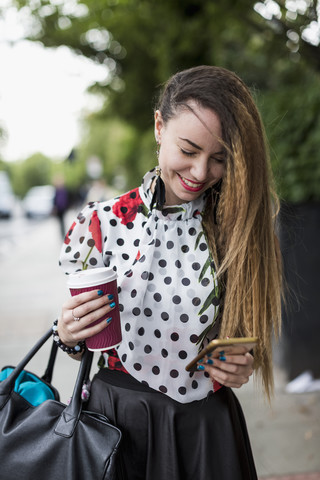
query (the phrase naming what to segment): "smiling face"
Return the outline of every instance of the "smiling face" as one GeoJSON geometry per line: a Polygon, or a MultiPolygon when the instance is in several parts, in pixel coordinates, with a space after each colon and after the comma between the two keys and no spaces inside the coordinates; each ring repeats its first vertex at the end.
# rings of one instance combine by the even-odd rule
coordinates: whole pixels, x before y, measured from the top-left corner
{"type": "Polygon", "coordinates": [[[220,143],[221,135],[221,127],[219,118],[212,110],[202,107],[191,100],[188,104],[192,110],[183,108],[165,124],[158,109],[155,114],[155,132],[156,140],[160,143],[159,162],[161,169],[161,176],[166,186],[166,206],[177,205],[194,200],[210,187],[219,181],[223,176],[225,169],[224,153],[220,143]]]}

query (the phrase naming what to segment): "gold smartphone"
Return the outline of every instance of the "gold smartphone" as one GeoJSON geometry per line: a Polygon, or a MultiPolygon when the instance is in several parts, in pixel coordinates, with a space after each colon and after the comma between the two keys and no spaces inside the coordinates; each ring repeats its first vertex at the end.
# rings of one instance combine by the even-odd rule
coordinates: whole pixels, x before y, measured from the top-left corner
{"type": "Polygon", "coordinates": [[[253,349],[256,344],[258,340],[258,337],[243,337],[241,338],[218,339],[210,341],[208,344],[185,368],[186,370],[191,372],[197,370],[197,362],[210,353],[212,358],[218,358],[223,350],[225,355],[232,354],[242,354],[248,352],[253,349]]]}

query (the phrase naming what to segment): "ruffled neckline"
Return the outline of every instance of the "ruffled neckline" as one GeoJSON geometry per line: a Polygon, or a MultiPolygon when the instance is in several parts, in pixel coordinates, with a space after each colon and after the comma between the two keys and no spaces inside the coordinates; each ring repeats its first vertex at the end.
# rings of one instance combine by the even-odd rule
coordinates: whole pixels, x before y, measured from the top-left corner
{"type": "Polygon", "coordinates": [[[178,221],[185,221],[202,215],[204,208],[207,195],[206,191],[199,197],[193,201],[182,204],[165,207],[160,210],[155,207],[150,211],[150,207],[153,195],[151,189],[152,182],[156,176],[155,168],[145,174],[139,190],[140,196],[148,210],[149,211],[148,216],[154,216],[156,220],[159,219],[171,221],[171,220],[178,221]]]}

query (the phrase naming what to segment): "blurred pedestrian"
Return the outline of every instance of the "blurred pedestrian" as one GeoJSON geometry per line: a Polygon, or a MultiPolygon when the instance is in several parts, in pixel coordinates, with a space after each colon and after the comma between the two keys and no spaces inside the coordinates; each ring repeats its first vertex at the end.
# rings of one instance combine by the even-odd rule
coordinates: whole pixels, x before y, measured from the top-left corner
{"type": "MultiPolygon", "coordinates": [[[[166,84],[155,112],[155,137],[158,148],[158,167],[146,174],[140,187],[107,202],[91,203],[80,213],[70,229],[61,253],[62,268],[68,274],[83,268],[110,267],[118,273],[119,297],[123,339],[118,349],[107,352],[107,368],[101,368],[93,380],[88,409],[106,414],[123,432],[119,464],[120,478],[132,480],[251,480],[257,478],[243,413],[233,390],[247,383],[254,370],[261,373],[267,395],[273,390],[271,333],[279,329],[281,310],[281,266],[278,242],[275,236],[274,221],[277,199],[273,194],[270,167],[260,117],[248,88],[234,73],[220,67],[200,66],[175,74],[166,84]],[[208,355],[195,372],[187,372],[185,366],[210,339],[232,337],[258,336],[258,344],[253,355],[250,351],[221,355],[213,360],[208,355]]],[[[108,327],[108,322],[93,323],[116,307],[114,300],[100,291],[90,291],[71,298],[64,305],[58,323],[60,342],[78,359],[83,340],[108,327]]]]}
{"type": "Polygon", "coordinates": [[[54,180],[55,192],[53,213],[57,218],[59,222],[59,225],[62,238],[64,239],[66,232],[66,228],[64,218],[65,220],[65,214],[69,207],[69,194],[67,188],[65,187],[64,180],[62,176],[57,176],[54,180]]]}

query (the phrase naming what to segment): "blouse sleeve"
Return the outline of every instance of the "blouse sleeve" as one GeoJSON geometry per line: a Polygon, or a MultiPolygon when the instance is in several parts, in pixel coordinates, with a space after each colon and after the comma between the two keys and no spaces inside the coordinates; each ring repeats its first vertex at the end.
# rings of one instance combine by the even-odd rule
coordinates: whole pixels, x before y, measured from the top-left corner
{"type": "Polygon", "coordinates": [[[92,202],[85,207],[79,214],[68,231],[63,244],[60,255],[60,264],[64,272],[68,274],[84,269],[104,266],[102,252],[102,246],[101,223],[98,214],[98,202],[92,202]]]}

